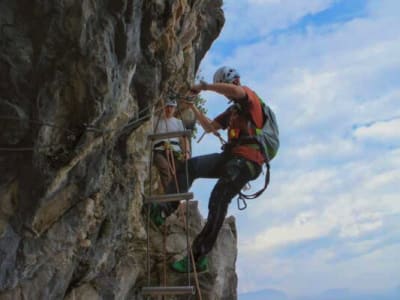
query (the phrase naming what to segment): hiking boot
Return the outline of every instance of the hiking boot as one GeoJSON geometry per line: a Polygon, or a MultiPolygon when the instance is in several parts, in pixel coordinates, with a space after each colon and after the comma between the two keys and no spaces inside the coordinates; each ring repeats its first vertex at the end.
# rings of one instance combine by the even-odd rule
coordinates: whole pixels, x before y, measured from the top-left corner
{"type": "MultiPolygon", "coordinates": [[[[189,268],[188,267],[188,258],[186,255],[184,258],[171,264],[171,268],[175,271],[181,273],[194,272],[191,262],[189,268]]],[[[208,262],[207,257],[202,258],[196,262],[196,272],[199,273],[207,271],[208,267],[208,262]]]]}
{"type": "Polygon", "coordinates": [[[150,219],[154,225],[155,223],[156,227],[158,227],[162,226],[165,222],[166,217],[159,204],[154,203],[153,202],[150,208],[150,219]]]}

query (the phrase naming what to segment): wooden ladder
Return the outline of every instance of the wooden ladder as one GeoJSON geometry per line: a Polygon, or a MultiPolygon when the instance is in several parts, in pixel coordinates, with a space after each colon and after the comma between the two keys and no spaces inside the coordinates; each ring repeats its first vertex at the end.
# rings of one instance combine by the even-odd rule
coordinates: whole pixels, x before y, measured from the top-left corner
{"type": "MultiPolygon", "coordinates": [[[[190,137],[192,133],[191,130],[185,130],[183,131],[178,131],[163,133],[152,134],[148,136],[148,140],[151,142],[150,161],[150,166],[149,170],[150,174],[150,190],[149,195],[144,197],[144,204],[147,205],[147,268],[148,282],[146,287],[142,287],[141,292],[143,296],[156,296],[181,295],[186,295],[190,296],[195,295],[196,291],[194,286],[190,282],[190,274],[188,271],[188,284],[185,286],[150,286],[150,238],[149,234],[150,218],[150,207],[152,203],[157,203],[177,201],[186,200],[186,225],[188,229],[189,214],[188,213],[188,201],[193,199],[193,192],[157,195],[151,195],[152,185],[152,178],[151,173],[153,157],[153,149],[155,141],[165,139],[177,137],[190,137]]],[[[187,248],[187,257],[190,257],[190,252],[189,235],[188,230],[186,230],[187,248]]],[[[187,170],[187,164],[185,169],[187,170]]]]}

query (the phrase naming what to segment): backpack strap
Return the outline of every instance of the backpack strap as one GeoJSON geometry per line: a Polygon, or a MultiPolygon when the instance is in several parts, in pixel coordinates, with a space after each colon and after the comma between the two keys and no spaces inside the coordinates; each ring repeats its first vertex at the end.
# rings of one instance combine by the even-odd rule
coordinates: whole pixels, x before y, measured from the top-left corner
{"type": "Polygon", "coordinates": [[[263,103],[260,97],[251,89],[246,86],[242,86],[242,87],[245,91],[247,95],[248,99],[250,105],[246,105],[248,106],[244,108],[248,110],[248,112],[250,121],[251,121],[255,128],[262,128],[265,122],[265,118],[262,107],[263,103]],[[260,111],[256,111],[258,110],[252,105],[250,104],[255,104],[253,105],[259,104],[260,106],[260,111]],[[262,114],[260,115],[257,114],[262,114]]]}

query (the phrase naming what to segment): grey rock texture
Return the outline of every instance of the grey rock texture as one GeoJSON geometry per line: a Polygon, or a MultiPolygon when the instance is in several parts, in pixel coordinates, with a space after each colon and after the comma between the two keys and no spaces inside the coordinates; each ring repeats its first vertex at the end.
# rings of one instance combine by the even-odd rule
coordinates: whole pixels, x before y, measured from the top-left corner
{"type": "MultiPolygon", "coordinates": [[[[224,19],[220,0],[0,0],[0,276],[0,299],[141,299],[140,288],[146,284],[146,236],[151,235],[150,267],[152,284],[159,285],[163,281],[162,234],[157,230],[146,231],[142,195],[148,192],[149,146],[146,136],[152,132],[151,123],[170,89],[183,94],[192,81],[202,58],[220,32],[224,19]]],[[[203,299],[236,299],[236,274],[234,268],[236,256],[236,235],[234,219],[228,218],[216,247],[211,254],[212,267],[209,272],[199,276],[203,299]]],[[[166,257],[168,261],[182,254],[185,231],[177,216],[172,216],[166,227],[166,257]]],[[[192,239],[203,221],[196,208],[190,205],[191,223],[189,230],[192,239]]],[[[167,270],[167,281],[173,285],[186,284],[183,278],[167,270]]]]}

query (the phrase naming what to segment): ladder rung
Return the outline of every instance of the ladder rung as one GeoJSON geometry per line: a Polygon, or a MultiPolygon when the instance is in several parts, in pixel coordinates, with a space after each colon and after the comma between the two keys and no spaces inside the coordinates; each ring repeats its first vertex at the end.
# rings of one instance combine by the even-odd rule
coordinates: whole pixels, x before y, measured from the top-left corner
{"type": "Polygon", "coordinates": [[[153,141],[155,140],[168,138],[181,137],[185,136],[190,137],[191,135],[191,130],[186,130],[182,131],[177,131],[162,133],[152,134],[148,135],[148,139],[153,141]]]}
{"type": "Polygon", "coordinates": [[[194,295],[195,291],[194,286],[173,286],[169,287],[143,287],[142,290],[142,294],[145,295],[194,295]]]}
{"type": "Polygon", "coordinates": [[[146,196],[144,197],[144,201],[145,203],[162,202],[168,202],[184,200],[188,200],[193,199],[193,195],[192,191],[187,193],[170,194],[158,195],[146,196]]]}

